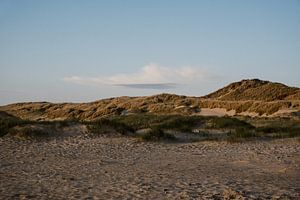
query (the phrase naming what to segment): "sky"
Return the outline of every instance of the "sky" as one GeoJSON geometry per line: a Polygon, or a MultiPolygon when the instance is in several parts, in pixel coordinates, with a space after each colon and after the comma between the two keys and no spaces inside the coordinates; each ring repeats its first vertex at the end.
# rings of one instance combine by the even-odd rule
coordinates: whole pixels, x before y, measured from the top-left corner
{"type": "Polygon", "coordinates": [[[0,105],[18,102],[37,101],[62,102],[87,102],[115,96],[138,96],[165,93],[174,93],[183,95],[200,96],[207,94],[232,82],[254,78],[283,83],[290,86],[300,87],[300,0],[294,0],[226,0],[150,0],[91,0],[87,1],[81,0],[0,0],[0,105]]]}

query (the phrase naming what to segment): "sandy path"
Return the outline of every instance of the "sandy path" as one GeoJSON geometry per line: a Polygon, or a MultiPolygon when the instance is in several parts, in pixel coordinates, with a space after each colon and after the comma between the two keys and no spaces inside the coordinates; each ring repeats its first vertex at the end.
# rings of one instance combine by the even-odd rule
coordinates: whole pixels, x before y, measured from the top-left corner
{"type": "Polygon", "coordinates": [[[148,143],[138,142],[133,139],[125,138],[85,138],[81,136],[77,136],[58,140],[40,142],[20,141],[4,138],[0,138],[0,199],[20,199],[24,198],[45,199],[222,199],[231,194],[237,197],[242,196],[252,199],[267,199],[271,198],[286,199],[300,199],[300,143],[294,139],[277,140],[270,142],[263,141],[257,142],[249,142],[241,144],[232,144],[212,142],[186,143],[148,143]]]}

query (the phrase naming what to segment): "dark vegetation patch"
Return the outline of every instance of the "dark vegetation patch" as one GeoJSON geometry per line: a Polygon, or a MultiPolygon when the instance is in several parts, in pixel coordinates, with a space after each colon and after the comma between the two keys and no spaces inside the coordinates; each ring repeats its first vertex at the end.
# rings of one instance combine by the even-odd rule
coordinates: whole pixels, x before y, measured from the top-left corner
{"type": "Polygon", "coordinates": [[[269,126],[260,127],[256,129],[257,132],[263,136],[268,137],[278,138],[295,137],[300,137],[300,127],[289,127],[279,126],[267,125],[269,126]]]}
{"type": "Polygon", "coordinates": [[[54,130],[50,127],[40,126],[26,125],[28,126],[16,127],[12,128],[9,133],[11,135],[18,138],[23,139],[38,139],[45,138],[51,136],[54,130]]]}
{"type": "Polygon", "coordinates": [[[143,139],[145,141],[152,141],[169,140],[176,140],[175,136],[171,134],[164,132],[162,129],[156,128],[152,129],[151,130],[151,131],[144,133],[146,134],[141,135],[141,139],[143,139]]]}
{"type": "Polygon", "coordinates": [[[0,118],[0,137],[8,134],[25,138],[40,138],[55,135],[52,130],[60,130],[64,127],[80,123],[85,124],[92,135],[111,135],[115,134],[129,136],[139,137],[146,141],[173,140],[177,138],[176,133],[194,134],[192,138],[196,140],[195,136],[211,140],[220,138],[220,134],[224,136],[222,138],[230,142],[240,141],[255,138],[277,138],[300,137],[300,125],[299,121],[279,118],[277,119],[259,119],[247,118],[219,117],[190,116],[176,115],[131,114],[133,115],[116,116],[98,119],[97,121],[81,122],[72,120],[60,121],[34,121],[22,120],[18,118],[8,117],[4,117],[0,118]],[[149,130],[141,134],[136,133],[144,128],[149,130]],[[221,133],[212,134],[216,130],[221,133]]]}
{"type": "Polygon", "coordinates": [[[232,129],[241,128],[248,129],[252,129],[256,128],[254,126],[250,124],[245,121],[240,120],[236,118],[228,117],[210,117],[209,121],[208,119],[209,124],[209,128],[224,129],[232,129]]]}
{"type": "Polygon", "coordinates": [[[14,135],[18,135],[26,137],[36,137],[49,136],[50,130],[56,129],[60,129],[64,127],[72,125],[79,122],[71,120],[57,121],[36,121],[24,120],[17,118],[1,118],[0,121],[0,137],[2,137],[8,134],[14,135]],[[38,127],[44,127],[43,129],[41,128],[35,128],[38,127]],[[50,129],[48,130],[45,129],[50,129]]]}
{"type": "Polygon", "coordinates": [[[132,115],[115,117],[111,118],[112,121],[116,121],[122,123],[123,123],[130,127],[135,131],[141,129],[150,128],[154,128],[165,129],[181,131],[186,132],[190,132],[195,125],[204,118],[200,116],[194,116],[172,115],[160,115],[142,114],[138,114],[136,115],[132,115]]]}
{"type": "Polygon", "coordinates": [[[88,128],[92,134],[110,134],[116,132],[126,135],[130,133],[137,137],[140,137],[144,140],[170,140],[175,139],[178,132],[188,134],[193,134],[196,136],[209,139],[213,139],[215,136],[205,132],[206,131],[193,132],[195,128],[208,129],[223,129],[234,130],[238,128],[243,129],[254,129],[254,127],[248,123],[235,118],[225,117],[211,117],[195,116],[173,115],[162,115],[140,114],[133,114],[135,115],[120,116],[116,116],[108,118],[103,118],[96,121],[90,122],[86,122],[88,128]],[[134,134],[135,132],[143,129],[147,129],[149,130],[141,134],[134,134]]]}
{"type": "Polygon", "coordinates": [[[26,121],[15,118],[1,118],[0,121],[0,135],[1,137],[7,134],[8,134],[9,130],[14,127],[17,126],[23,125],[29,123],[26,121]]]}
{"type": "Polygon", "coordinates": [[[227,134],[228,136],[226,140],[229,142],[240,142],[248,139],[257,137],[259,135],[257,135],[255,130],[253,129],[242,128],[238,128],[233,131],[231,131],[227,134]]]}
{"type": "Polygon", "coordinates": [[[298,137],[300,137],[300,121],[298,120],[287,118],[244,118],[245,121],[252,124],[256,127],[256,133],[259,137],[276,138],[298,137]]]}
{"type": "Polygon", "coordinates": [[[255,127],[244,121],[235,118],[227,117],[214,117],[194,116],[172,115],[162,115],[140,114],[135,115],[122,116],[114,117],[110,118],[111,121],[117,122],[125,124],[130,127],[134,130],[137,130],[147,128],[152,128],[154,127],[164,129],[174,130],[186,132],[191,132],[193,128],[198,125],[203,126],[207,128],[218,128],[222,129],[231,128],[238,128],[242,127],[252,129],[255,127]]]}
{"type": "Polygon", "coordinates": [[[133,128],[124,123],[118,121],[105,118],[102,118],[92,122],[84,122],[87,126],[88,129],[91,134],[96,135],[111,134],[109,133],[115,132],[120,134],[125,135],[129,133],[134,131],[133,128]]]}

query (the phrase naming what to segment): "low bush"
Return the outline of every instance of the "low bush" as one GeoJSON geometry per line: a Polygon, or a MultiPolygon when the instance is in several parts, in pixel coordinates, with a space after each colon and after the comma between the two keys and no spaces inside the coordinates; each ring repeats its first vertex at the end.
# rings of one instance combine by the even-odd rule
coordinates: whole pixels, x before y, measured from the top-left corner
{"type": "Polygon", "coordinates": [[[9,134],[17,138],[24,139],[39,139],[48,137],[54,135],[56,130],[54,130],[52,126],[46,125],[48,126],[42,125],[26,125],[22,126],[17,126],[13,128],[9,131],[9,134]]]}
{"type": "Polygon", "coordinates": [[[81,123],[77,120],[73,120],[67,119],[68,120],[64,120],[48,121],[32,121],[29,123],[33,124],[48,125],[54,125],[58,127],[62,127],[61,128],[69,126],[73,124],[76,124],[81,123]]]}
{"type": "Polygon", "coordinates": [[[174,140],[176,139],[175,136],[164,132],[162,129],[156,128],[142,135],[141,138],[146,141],[151,141],[168,140],[174,140]]]}
{"type": "Polygon", "coordinates": [[[171,116],[167,115],[160,115],[142,114],[133,114],[131,115],[114,117],[110,119],[115,122],[124,124],[129,127],[130,127],[135,130],[143,129],[146,128],[150,128],[154,125],[157,125],[169,119],[170,119],[171,116]]]}
{"type": "Polygon", "coordinates": [[[134,114],[136,115],[121,116],[115,117],[111,119],[113,121],[124,124],[129,127],[130,127],[134,130],[136,130],[148,128],[154,128],[163,129],[176,130],[186,132],[191,132],[192,128],[197,124],[197,122],[201,121],[203,117],[199,116],[192,116],[170,115],[161,115],[141,114],[134,114]]]}
{"type": "Polygon", "coordinates": [[[192,129],[196,126],[198,122],[202,120],[202,117],[196,116],[173,116],[168,119],[155,126],[156,127],[161,129],[178,130],[176,131],[187,132],[192,132],[192,129]]]}
{"type": "Polygon", "coordinates": [[[92,134],[105,134],[109,133],[113,130],[123,135],[125,135],[129,132],[133,132],[133,129],[125,124],[123,123],[108,119],[104,118],[102,118],[98,120],[93,122],[87,122],[85,123],[92,134]]]}
{"type": "Polygon", "coordinates": [[[257,135],[255,131],[254,130],[250,130],[246,128],[238,128],[233,131],[232,131],[228,134],[227,141],[232,142],[237,142],[247,139],[255,137],[257,137],[257,135]]]}
{"type": "Polygon", "coordinates": [[[280,127],[276,126],[268,125],[267,126],[259,127],[256,130],[257,132],[262,134],[264,136],[278,138],[292,137],[296,137],[300,136],[300,128],[298,127],[293,127],[295,126],[289,127],[283,127],[285,126],[280,127]]]}
{"type": "Polygon", "coordinates": [[[12,128],[19,125],[23,125],[28,123],[28,121],[21,120],[12,118],[3,118],[5,119],[0,119],[0,137],[1,137],[7,134],[11,128],[12,128]]]}
{"type": "Polygon", "coordinates": [[[103,134],[116,133],[126,135],[141,129],[150,129],[151,131],[141,135],[143,140],[151,140],[174,139],[174,135],[165,133],[171,131],[177,131],[187,133],[191,133],[195,128],[204,131],[203,135],[203,137],[212,138],[208,133],[204,132],[210,129],[219,129],[224,132],[224,135],[226,139],[226,132],[231,131],[227,136],[228,141],[238,141],[246,139],[244,138],[263,137],[277,138],[294,137],[300,137],[300,121],[281,119],[240,119],[229,117],[212,117],[196,116],[174,115],[165,115],[143,114],[136,114],[121,116],[114,116],[107,118],[102,118],[96,121],[88,122],[83,122],[67,120],[61,121],[28,121],[15,118],[0,118],[0,136],[4,136],[12,131],[21,130],[19,134],[25,137],[43,137],[51,134],[51,130],[59,130],[64,127],[79,123],[87,125],[88,129],[91,134],[103,134]],[[251,123],[258,127],[256,128],[250,124],[251,123]],[[35,128],[33,127],[41,127],[41,129],[35,128]],[[13,130],[15,126],[17,130],[13,130]]]}
{"type": "Polygon", "coordinates": [[[255,127],[248,123],[244,121],[240,120],[236,118],[228,117],[211,117],[211,120],[210,120],[212,128],[228,128],[232,129],[239,128],[250,129],[254,129],[255,127]]]}

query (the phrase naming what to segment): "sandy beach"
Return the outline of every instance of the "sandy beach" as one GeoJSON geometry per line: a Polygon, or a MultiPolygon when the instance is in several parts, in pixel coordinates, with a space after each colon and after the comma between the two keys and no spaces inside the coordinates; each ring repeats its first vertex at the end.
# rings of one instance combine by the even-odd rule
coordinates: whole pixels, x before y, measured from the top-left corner
{"type": "Polygon", "coordinates": [[[157,142],[142,142],[132,138],[122,137],[89,137],[82,135],[40,141],[18,140],[7,137],[0,138],[0,199],[7,199],[231,199],[300,199],[300,148],[299,141],[295,139],[283,139],[268,141],[253,141],[241,143],[213,142],[179,143],[157,142]]]}

